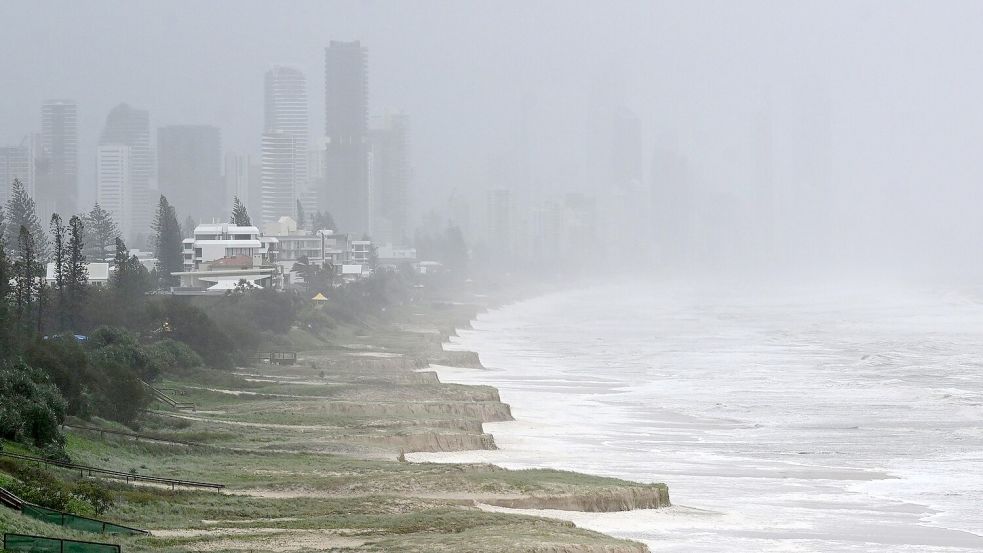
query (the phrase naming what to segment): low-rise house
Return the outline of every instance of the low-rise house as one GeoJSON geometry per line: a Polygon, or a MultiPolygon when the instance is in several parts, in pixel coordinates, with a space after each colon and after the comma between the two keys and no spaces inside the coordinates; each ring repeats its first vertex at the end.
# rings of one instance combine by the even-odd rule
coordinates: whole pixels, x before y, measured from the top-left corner
{"type": "Polygon", "coordinates": [[[395,246],[391,244],[386,244],[378,247],[376,251],[377,259],[377,267],[386,270],[397,270],[402,266],[414,264],[417,260],[417,252],[415,248],[401,247],[395,246]]]}
{"type": "Polygon", "coordinates": [[[355,264],[359,264],[365,266],[370,266],[373,262],[374,249],[371,240],[354,240],[350,242],[350,263],[355,264]]]}
{"type": "Polygon", "coordinates": [[[336,275],[342,277],[340,280],[352,280],[370,273],[373,262],[374,250],[372,242],[368,240],[352,240],[350,235],[329,229],[321,229],[313,231],[298,229],[295,221],[291,217],[280,217],[277,222],[265,225],[264,229],[268,235],[278,241],[277,263],[287,277],[288,283],[302,282],[302,276],[293,271],[294,265],[303,259],[313,265],[320,266],[328,264],[334,267],[336,275]]]}
{"type": "MultiPolygon", "coordinates": [[[[89,284],[100,286],[109,282],[111,272],[109,263],[101,262],[85,263],[87,271],[89,284]]],[[[55,267],[55,263],[49,262],[46,267],[46,273],[45,280],[49,285],[56,283],[55,267]]]]}

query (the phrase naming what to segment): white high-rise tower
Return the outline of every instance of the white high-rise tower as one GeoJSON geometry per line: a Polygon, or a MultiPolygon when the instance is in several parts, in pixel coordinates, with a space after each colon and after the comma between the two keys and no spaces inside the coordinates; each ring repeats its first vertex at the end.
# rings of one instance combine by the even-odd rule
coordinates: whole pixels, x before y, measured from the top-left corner
{"type": "Polygon", "coordinates": [[[133,230],[133,202],[134,190],[132,184],[132,169],[131,148],[123,144],[105,144],[99,146],[97,152],[97,201],[101,207],[112,214],[113,220],[118,223],[122,236],[130,236],[133,230]]]}
{"type": "Polygon", "coordinates": [[[35,185],[39,215],[45,220],[53,213],[57,212],[64,216],[76,212],[78,191],[78,106],[73,100],[48,100],[42,105],[41,114],[42,123],[41,140],[43,151],[43,171],[35,185]]]}
{"type": "MultiPolygon", "coordinates": [[[[100,146],[125,146],[129,147],[127,165],[129,174],[126,180],[125,197],[128,205],[118,214],[100,201],[101,207],[113,212],[114,217],[125,239],[132,242],[151,233],[156,203],[151,183],[155,163],[154,154],[150,146],[150,135],[149,114],[147,110],[137,109],[123,103],[113,108],[109,113],[99,141],[100,146]]],[[[110,163],[115,163],[113,149],[105,151],[110,163]]],[[[100,180],[97,184],[97,196],[102,185],[100,180]]]]}
{"type": "Polygon", "coordinates": [[[281,216],[295,216],[297,198],[306,190],[308,169],[306,160],[309,129],[306,77],[299,69],[285,66],[275,66],[265,73],[265,127],[262,142],[261,214],[264,223],[274,222],[281,216]]]}

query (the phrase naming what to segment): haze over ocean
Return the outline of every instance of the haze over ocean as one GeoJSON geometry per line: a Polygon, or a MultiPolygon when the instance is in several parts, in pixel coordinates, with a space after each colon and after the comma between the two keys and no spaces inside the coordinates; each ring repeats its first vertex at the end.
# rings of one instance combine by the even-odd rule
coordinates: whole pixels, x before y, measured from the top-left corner
{"type": "Polygon", "coordinates": [[[488,371],[439,368],[442,381],[496,385],[518,421],[484,425],[495,437],[500,450],[412,455],[413,460],[488,461],[510,468],[551,467],[670,484],[671,510],[605,514],[553,512],[587,527],[643,541],[654,551],[967,551],[983,549],[983,514],[977,501],[983,491],[983,377],[980,360],[983,301],[969,293],[908,289],[720,291],[632,282],[555,293],[486,313],[446,347],[478,351],[488,371]]]}

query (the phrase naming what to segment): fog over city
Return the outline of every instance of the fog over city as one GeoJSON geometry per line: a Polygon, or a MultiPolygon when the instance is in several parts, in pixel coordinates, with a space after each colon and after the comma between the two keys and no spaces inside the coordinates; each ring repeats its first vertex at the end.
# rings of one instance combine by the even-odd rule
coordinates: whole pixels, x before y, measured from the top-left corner
{"type": "Polygon", "coordinates": [[[983,207],[983,1],[883,0],[0,0],[0,539],[0,550],[118,553],[217,551],[346,551],[426,553],[670,553],[972,553],[983,551],[983,207]]]}
{"type": "Polygon", "coordinates": [[[983,180],[983,81],[975,72],[983,48],[979,30],[983,8],[978,2],[376,2],[6,2],[1,5],[4,89],[0,112],[0,144],[13,145],[40,129],[40,105],[47,99],[66,98],[79,104],[78,211],[87,210],[96,198],[96,147],[109,110],[121,102],[149,111],[151,143],[157,144],[157,127],[194,124],[218,127],[222,150],[259,158],[264,127],[264,73],[276,64],[293,66],[306,74],[310,149],[315,151],[324,134],[325,49],[331,41],[359,41],[366,50],[370,125],[390,113],[408,117],[407,224],[402,237],[410,241],[419,227],[449,222],[461,226],[470,247],[525,258],[541,258],[546,250],[596,248],[611,240],[641,266],[741,271],[794,267],[851,272],[967,274],[981,269],[983,219],[978,216],[979,189],[983,180]],[[592,206],[588,224],[549,230],[549,207],[571,203],[570,193],[592,206]],[[508,214],[495,212],[494,191],[508,191],[508,214]]]}

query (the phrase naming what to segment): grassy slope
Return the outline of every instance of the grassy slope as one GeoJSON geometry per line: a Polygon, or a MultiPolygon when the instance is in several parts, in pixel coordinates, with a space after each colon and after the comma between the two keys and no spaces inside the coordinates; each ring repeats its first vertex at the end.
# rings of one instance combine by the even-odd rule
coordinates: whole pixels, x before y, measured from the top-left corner
{"type": "MultiPolygon", "coordinates": [[[[342,535],[361,551],[535,551],[561,544],[615,547],[607,551],[636,551],[638,546],[558,521],[480,511],[467,498],[490,496],[589,494],[607,490],[652,488],[618,480],[557,471],[507,471],[487,465],[400,464],[394,460],[409,438],[420,434],[473,438],[480,434],[480,420],[458,408],[497,403],[497,392],[490,388],[447,385],[419,378],[411,370],[441,356],[441,339],[474,316],[475,307],[432,303],[394,308],[389,323],[373,327],[341,326],[325,341],[304,333],[291,339],[309,349],[298,366],[250,368],[242,372],[267,376],[237,376],[210,371],[170,376],[161,386],[198,405],[198,412],[148,416],[139,431],[161,437],[202,443],[201,448],[148,442],[71,430],[67,449],[76,462],[119,470],[228,484],[228,493],[112,485],[122,499],[104,518],[152,530],[202,531],[121,540],[127,551],[258,550],[293,547],[297,550],[343,550],[345,541],[331,541],[342,535]],[[404,407],[408,404],[426,404],[416,410],[404,407]],[[364,356],[364,352],[382,353],[382,357],[364,356]]],[[[105,540],[104,536],[78,535],[0,509],[0,529],[67,537],[105,540]]],[[[66,479],[78,477],[68,471],[55,470],[66,479]]],[[[113,427],[103,421],[85,423],[113,427]]]]}

